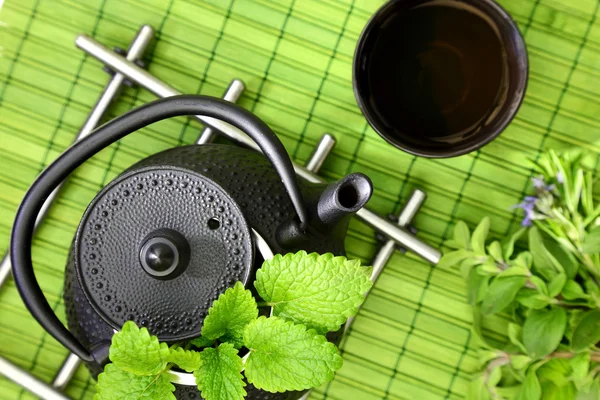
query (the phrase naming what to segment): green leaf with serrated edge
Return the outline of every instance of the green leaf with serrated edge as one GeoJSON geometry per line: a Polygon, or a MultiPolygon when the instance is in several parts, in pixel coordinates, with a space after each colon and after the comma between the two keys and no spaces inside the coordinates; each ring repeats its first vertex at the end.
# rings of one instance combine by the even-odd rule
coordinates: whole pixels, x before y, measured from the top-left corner
{"type": "Polygon", "coordinates": [[[544,245],[542,236],[537,228],[534,227],[529,230],[529,247],[533,257],[533,263],[538,274],[545,278],[546,280],[550,280],[557,273],[562,271],[562,266],[559,265],[557,260],[549,252],[544,245]]]}
{"type": "Polygon", "coordinates": [[[522,328],[521,326],[514,323],[509,323],[508,327],[508,331],[509,339],[513,344],[517,346],[525,353],[527,352],[522,342],[522,328]]]}
{"type": "Polygon", "coordinates": [[[472,270],[469,276],[467,283],[468,300],[469,304],[473,305],[481,301],[482,297],[482,291],[484,295],[489,285],[490,277],[479,274],[476,270],[472,270]]]}
{"type": "Polygon", "coordinates": [[[170,347],[170,354],[168,360],[171,363],[175,364],[182,369],[188,372],[191,372],[199,368],[201,363],[200,357],[200,353],[195,351],[187,350],[180,347],[176,348],[170,347]]]}
{"type": "Polygon", "coordinates": [[[553,352],[558,346],[563,337],[567,324],[567,314],[564,308],[553,308],[550,310],[538,310],[534,311],[527,317],[523,326],[523,343],[529,356],[533,358],[542,358],[553,352]]]}
{"type": "Polygon", "coordinates": [[[151,336],[146,328],[138,328],[135,323],[131,321],[127,321],[123,326],[122,330],[113,335],[109,353],[110,360],[117,366],[124,371],[133,373],[137,375],[155,375],[161,372],[166,368],[170,353],[169,349],[167,344],[159,342],[157,336],[151,336]]]}
{"type": "Polygon", "coordinates": [[[556,275],[548,285],[548,290],[550,298],[551,297],[555,297],[561,293],[566,283],[567,279],[567,275],[564,273],[558,273],[560,274],[556,275]]]}
{"type": "Polygon", "coordinates": [[[306,326],[300,325],[275,317],[268,318],[260,317],[245,328],[244,335],[244,344],[250,351],[245,367],[245,374],[248,381],[258,388],[271,392],[281,392],[291,390],[303,390],[318,386],[333,379],[334,372],[342,367],[342,359],[336,346],[328,341],[324,336],[317,334],[315,330],[306,330],[306,326]]]}
{"type": "Polygon", "coordinates": [[[506,239],[501,243],[503,253],[503,257],[505,261],[509,261],[514,252],[514,246],[516,242],[521,238],[526,229],[522,228],[506,239]]]}
{"type": "Polygon", "coordinates": [[[463,248],[468,250],[470,246],[470,231],[467,225],[464,221],[458,221],[455,225],[453,231],[453,240],[463,248]]]}
{"type": "Polygon", "coordinates": [[[483,314],[486,315],[494,314],[499,312],[506,308],[514,299],[519,290],[524,286],[527,280],[525,277],[513,276],[515,277],[499,278],[495,278],[490,285],[487,293],[481,308],[483,314]]]}
{"type": "Polygon", "coordinates": [[[349,317],[354,316],[372,285],[370,278],[371,268],[362,267],[358,260],[349,260],[344,257],[336,257],[331,254],[320,255],[316,253],[308,254],[303,251],[294,254],[278,255],[266,261],[256,274],[255,286],[261,298],[269,305],[273,307],[273,314],[317,330],[321,333],[337,330],[349,317]]]}
{"type": "Polygon", "coordinates": [[[201,337],[192,340],[191,339],[189,343],[198,348],[209,347],[210,345],[211,347],[214,342],[214,340],[209,339],[205,337],[201,336],[201,337]]]}
{"type": "Polygon", "coordinates": [[[594,310],[586,313],[579,322],[574,331],[571,346],[574,351],[579,352],[587,349],[600,341],[600,310],[594,310]]]}
{"type": "Polygon", "coordinates": [[[143,376],[139,376],[122,370],[113,364],[107,364],[104,369],[104,372],[99,375],[96,387],[97,392],[94,396],[94,400],[135,400],[144,399],[153,400],[157,399],[166,400],[175,400],[176,398],[173,393],[175,389],[166,374],[143,376]]]}
{"type": "Polygon", "coordinates": [[[510,359],[511,366],[517,370],[521,370],[526,368],[532,361],[533,360],[529,357],[525,355],[514,355],[516,356],[511,356],[510,359]]]}
{"type": "Polygon", "coordinates": [[[499,262],[503,262],[504,260],[502,250],[500,243],[501,242],[495,241],[493,241],[488,247],[488,253],[495,261],[499,262]]]}
{"type": "Polygon", "coordinates": [[[242,359],[238,356],[238,352],[231,343],[222,343],[216,348],[206,348],[200,353],[201,361],[201,367],[194,372],[194,376],[203,399],[210,400],[243,400],[247,393],[243,388],[246,386],[241,373],[243,366],[242,359]]]}
{"type": "Polygon", "coordinates": [[[582,245],[582,252],[585,254],[595,254],[600,253],[600,227],[596,227],[590,231],[585,237],[584,241],[582,245]]]}
{"type": "Polygon", "coordinates": [[[585,379],[589,372],[591,356],[589,352],[584,352],[573,357],[570,361],[570,365],[573,372],[570,377],[574,382],[581,381],[585,379]]]}
{"type": "Polygon", "coordinates": [[[223,341],[227,341],[233,343],[238,348],[242,346],[243,328],[250,322],[258,317],[258,309],[257,304],[251,292],[245,289],[244,285],[240,282],[236,282],[235,286],[228,289],[212,304],[204,321],[202,329],[202,336],[208,339],[215,339],[223,337],[223,341]]]}
{"type": "Polygon", "coordinates": [[[489,233],[490,221],[489,217],[484,217],[475,230],[471,238],[471,247],[474,252],[479,255],[486,255],[485,246],[485,242],[489,233]]]}
{"type": "Polygon", "coordinates": [[[517,396],[517,400],[539,400],[541,396],[541,386],[539,381],[534,371],[529,371],[527,374],[522,386],[521,390],[517,396]]]}
{"type": "Polygon", "coordinates": [[[531,275],[530,271],[528,269],[521,266],[512,266],[514,267],[510,267],[499,274],[499,277],[519,276],[523,276],[527,277],[531,275]]]}
{"type": "Polygon", "coordinates": [[[585,300],[590,297],[585,293],[583,289],[578,283],[573,280],[568,280],[562,290],[562,296],[567,300],[574,300],[581,299],[585,300]]]}
{"type": "Polygon", "coordinates": [[[452,268],[458,266],[462,261],[471,256],[472,253],[464,249],[460,249],[455,251],[449,252],[444,254],[437,265],[437,268],[443,269],[452,268]]]}
{"type": "Polygon", "coordinates": [[[552,299],[548,296],[541,294],[534,290],[526,288],[524,288],[517,294],[516,301],[525,307],[530,308],[534,310],[538,310],[542,309],[546,307],[551,303],[552,299]]]}

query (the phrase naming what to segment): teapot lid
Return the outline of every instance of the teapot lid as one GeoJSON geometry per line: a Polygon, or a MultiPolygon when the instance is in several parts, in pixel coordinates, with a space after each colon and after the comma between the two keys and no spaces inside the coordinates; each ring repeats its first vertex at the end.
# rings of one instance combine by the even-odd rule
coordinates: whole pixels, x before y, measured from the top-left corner
{"type": "Polygon", "coordinates": [[[183,340],[199,336],[204,318],[212,302],[228,287],[239,281],[246,283],[249,277],[254,257],[250,228],[240,208],[220,185],[206,177],[186,170],[163,167],[153,167],[134,170],[121,176],[102,190],[88,207],[77,232],[73,256],[78,278],[85,294],[93,309],[110,325],[118,329],[128,320],[134,321],[165,341],[183,340]]]}

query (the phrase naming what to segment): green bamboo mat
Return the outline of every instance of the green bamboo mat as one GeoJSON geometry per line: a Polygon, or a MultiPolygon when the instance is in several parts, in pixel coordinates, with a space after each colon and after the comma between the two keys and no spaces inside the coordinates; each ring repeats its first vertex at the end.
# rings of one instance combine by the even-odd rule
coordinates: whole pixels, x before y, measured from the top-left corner
{"type": "MultiPolygon", "coordinates": [[[[76,34],[89,33],[105,44],[126,48],[141,23],[149,23],[158,31],[149,71],[186,93],[221,95],[232,78],[242,78],[248,88],[240,103],[264,119],[277,133],[294,159],[304,163],[323,132],[331,132],[339,141],[334,153],[324,166],[322,175],[332,180],[352,171],[363,171],[373,179],[376,191],[368,206],[382,215],[397,211],[415,186],[426,190],[430,196],[415,222],[422,238],[439,247],[451,231],[453,220],[464,219],[474,225],[483,215],[491,215],[494,235],[502,235],[518,227],[518,216],[507,210],[525,194],[530,171],[526,159],[535,157],[545,148],[565,150],[580,146],[590,150],[589,165],[598,169],[600,157],[600,23],[596,22],[600,2],[590,0],[500,0],[520,25],[528,45],[531,67],[528,96],[517,118],[501,137],[481,151],[455,159],[435,161],[412,157],[385,144],[366,123],[354,102],[351,85],[351,63],[355,43],[367,19],[381,4],[382,0],[154,0],[7,0],[0,12],[0,248],[6,249],[14,212],[28,185],[42,169],[70,144],[108,78],[98,63],[73,47],[76,34]]],[[[344,351],[345,364],[332,383],[314,391],[312,399],[366,400],[385,399],[464,399],[470,373],[476,369],[476,356],[469,330],[471,315],[465,300],[463,281],[456,272],[436,269],[414,256],[397,254],[392,258],[356,321],[344,351]]],[[[90,160],[75,173],[35,239],[34,258],[38,279],[55,311],[63,318],[62,277],[67,252],[74,230],[85,207],[101,187],[137,160],[161,150],[195,141],[202,126],[185,119],[172,119],[135,133],[90,160]]],[[[0,354],[48,382],[68,353],[38,326],[24,308],[12,281],[0,292],[0,354]]],[[[347,242],[350,255],[369,262],[378,246],[372,229],[354,220],[347,242]]],[[[146,91],[135,88],[126,90],[109,112],[112,117],[155,98],[146,91]]],[[[92,399],[94,383],[82,367],[66,392],[75,399],[92,399]]],[[[0,377],[0,399],[29,399],[32,395],[0,377]]],[[[503,337],[501,316],[486,326],[488,335],[503,337]]]]}

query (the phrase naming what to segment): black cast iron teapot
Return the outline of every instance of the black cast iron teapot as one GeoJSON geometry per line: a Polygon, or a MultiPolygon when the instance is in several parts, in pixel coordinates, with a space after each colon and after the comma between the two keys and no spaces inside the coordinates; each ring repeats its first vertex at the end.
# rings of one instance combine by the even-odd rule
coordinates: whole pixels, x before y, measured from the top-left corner
{"type": "MultiPolygon", "coordinates": [[[[26,305],[32,314],[51,335],[84,361],[95,377],[107,361],[111,336],[128,320],[132,320],[166,342],[180,342],[199,336],[205,315],[213,300],[239,280],[251,288],[256,268],[271,254],[299,251],[344,254],[344,242],[349,218],[367,202],[373,192],[370,180],[362,174],[352,174],[333,184],[319,185],[297,180],[292,164],[281,143],[267,125],[243,108],[219,99],[201,96],[178,96],[150,103],[109,122],[67,150],[41,174],[28,191],[18,211],[12,234],[11,253],[15,282],[26,305]],[[128,134],[157,121],[180,115],[204,115],[228,122],[248,134],[264,153],[229,145],[192,145],[167,150],[140,161],[102,189],[85,211],[73,241],[66,269],[64,295],[69,330],[62,324],[50,307],[35,278],[31,257],[31,245],[35,219],[46,198],[73,170],[99,151],[128,134]]],[[[247,385],[248,399],[298,399],[301,392],[270,394],[247,385]]],[[[199,395],[196,387],[177,385],[176,397],[189,399],[199,395]]]]}

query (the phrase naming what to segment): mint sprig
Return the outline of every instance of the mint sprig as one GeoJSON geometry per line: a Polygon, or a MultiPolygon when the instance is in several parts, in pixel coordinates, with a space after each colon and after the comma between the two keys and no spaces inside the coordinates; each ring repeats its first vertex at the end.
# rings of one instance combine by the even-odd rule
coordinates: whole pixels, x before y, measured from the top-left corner
{"type": "Polygon", "coordinates": [[[244,343],[250,350],[246,366],[245,374],[249,382],[258,388],[273,392],[280,392],[307,389],[329,381],[333,378],[334,372],[342,367],[342,359],[336,346],[313,330],[307,330],[305,326],[296,324],[276,317],[270,318],[261,317],[248,325],[244,332],[244,343]]]}
{"type": "Polygon", "coordinates": [[[139,328],[130,320],[114,335],[110,351],[111,362],[100,376],[95,400],[151,398],[172,399],[174,387],[169,380],[169,370],[174,367],[193,373],[202,397],[207,400],[241,400],[246,395],[244,377],[258,388],[272,392],[308,389],[328,382],[343,363],[336,346],[328,341],[323,334],[337,329],[351,316],[355,314],[371,286],[369,268],[362,267],[359,262],[328,254],[324,255],[300,253],[274,257],[257,272],[256,286],[262,303],[273,308],[273,313],[280,316],[258,318],[257,302],[240,281],[224,292],[212,305],[204,322],[201,337],[169,347],[150,334],[146,328],[139,328]]]}
{"type": "Polygon", "coordinates": [[[220,338],[224,341],[233,343],[236,348],[242,347],[243,343],[242,339],[244,327],[249,323],[257,318],[258,314],[258,309],[257,304],[251,292],[245,289],[241,282],[237,282],[234,287],[226,290],[212,305],[202,327],[202,337],[210,340],[214,340],[220,338]]]}
{"type": "Polygon", "coordinates": [[[322,333],[337,330],[350,317],[356,315],[366,293],[372,286],[370,279],[371,272],[370,268],[361,267],[358,260],[349,260],[344,257],[336,257],[331,254],[320,255],[316,253],[308,254],[303,251],[294,254],[278,255],[264,263],[262,268],[257,271],[255,286],[259,294],[274,311],[274,315],[305,325],[322,333]]]}

